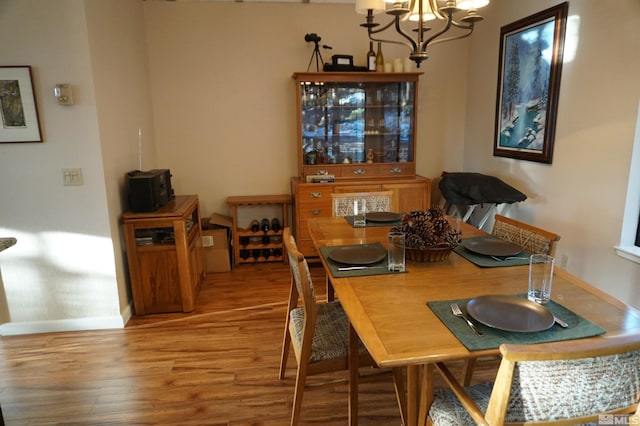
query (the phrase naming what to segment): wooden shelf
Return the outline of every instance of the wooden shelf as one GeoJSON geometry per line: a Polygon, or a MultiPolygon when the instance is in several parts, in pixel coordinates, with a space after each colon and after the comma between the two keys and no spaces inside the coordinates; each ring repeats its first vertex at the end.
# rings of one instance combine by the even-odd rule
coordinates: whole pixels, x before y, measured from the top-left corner
{"type": "Polygon", "coordinates": [[[200,215],[198,197],[194,195],[177,196],[163,207],[153,212],[143,213],[126,212],[122,215],[122,219],[135,312],[138,315],[179,311],[188,312],[194,309],[195,298],[200,284],[205,275],[200,226],[200,215]]]}
{"type": "Polygon", "coordinates": [[[227,197],[227,204],[231,205],[233,225],[233,263],[235,267],[240,264],[262,262],[277,262],[281,261],[287,264],[287,258],[283,242],[270,242],[269,244],[250,242],[244,245],[240,243],[240,238],[252,237],[277,236],[282,236],[282,231],[288,224],[288,205],[292,203],[290,194],[280,194],[278,195],[234,196],[227,197]],[[256,205],[279,205],[281,209],[281,229],[277,232],[270,230],[266,232],[263,231],[253,232],[249,229],[239,227],[238,222],[238,209],[244,207],[256,205]],[[254,250],[260,250],[260,255],[254,257],[254,250]],[[265,252],[262,250],[268,250],[268,256],[264,256],[265,252]]]}

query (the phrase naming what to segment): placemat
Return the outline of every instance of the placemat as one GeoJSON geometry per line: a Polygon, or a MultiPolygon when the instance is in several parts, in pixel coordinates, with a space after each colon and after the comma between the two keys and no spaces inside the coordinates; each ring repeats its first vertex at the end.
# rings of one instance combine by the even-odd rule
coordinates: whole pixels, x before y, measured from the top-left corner
{"type": "MultiPolygon", "coordinates": [[[[464,258],[480,267],[500,267],[524,265],[529,265],[530,252],[524,251],[514,256],[514,259],[505,258],[504,260],[498,260],[494,259],[490,256],[475,253],[466,249],[463,245],[456,246],[453,251],[464,258]]],[[[478,237],[465,238],[464,240],[470,240],[480,238],[488,238],[485,236],[478,237]]]]}
{"type": "MultiPolygon", "coordinates": [[[[478,350],[498,348],[502,343],[523,344],[531,344],[575,339],[596,336],[607,332],[602,328],[552,300],[544,305],[556,316],[568,323],[569,328],[562,328],[555,323],[550,329],[538,332],[527,333],[503,331],[479,323],[468,316],[474,323],[483,335],[479,336],[472,330],[462,318],[457,317],[452,314],[450,304],[457,303],[466,315],[466,305],[469,299],[460,299],[456,300],[436,301],[428,301],[427,305],[468,350],[478,350]]],[[[526,294],[519,294],[516,296],[526,298],[526,294]]]]}
{"type": "MultiPolygon", "coordinates": [[[[320,247],[320,252],[330,269],[332,276],[338,278],[376,275],[389,274],[397,274],[402,272],[389,271],[387,268],[387,260],[386,256],[382,261],[374,264],[368,265],[366,269],[361,269],[345,271],[339,271],[338,268],[343,267],[347,267],[350,265],[346,265],[332,261],[329,257],[332,250],[343,247],[361,246],[363,245],[347,245],[345,246],[340,246],[320,247]]],[[[369,246],[376,246],[384,249],[383,245],[379,242],[367,244],[369,246]]]]}
{"type": "MultiPolygon", "coordinates": [[[[399,220],[387,222],[366,221],[366,226],[364,227],[391,227],[395,226],[400,225],[401,221],[401,219],[399,219],[399,220]]],[[[343,216],[343,217],[352,227],[354,220],[354,216],[343,216]]]]}

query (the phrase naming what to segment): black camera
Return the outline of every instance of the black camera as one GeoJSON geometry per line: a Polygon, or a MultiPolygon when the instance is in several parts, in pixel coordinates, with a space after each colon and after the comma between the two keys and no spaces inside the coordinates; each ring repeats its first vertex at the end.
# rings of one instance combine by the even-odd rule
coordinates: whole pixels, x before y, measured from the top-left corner
{"type": "Polygon", "coordinates": [[[313,42],[318,43],[321,41],[321,37],[319,36],[315,33],[310,33],[305,35],[305,41],[308,42],[313,42]]]}

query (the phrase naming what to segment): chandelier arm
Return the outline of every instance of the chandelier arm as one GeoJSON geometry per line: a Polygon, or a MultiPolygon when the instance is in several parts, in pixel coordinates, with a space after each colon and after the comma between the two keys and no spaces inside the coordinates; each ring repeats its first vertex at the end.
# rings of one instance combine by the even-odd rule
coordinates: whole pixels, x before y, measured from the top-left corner
{"type": "Polygon", "coordinates": [[[417,51],[422,42],[422,38],[423,34],[419,32],[419,37],[417,43],[411,35],[401,28],[400,21],[399,17],[395,17],[395,26],[397,33],[404,37],[409,43],[410,48],[414,51],[417,51]]]}
{"type": "Polygon", "coordinates": [[[369,27],[368,30],[369,36],[371,39],[371,34],[374,34],[382,32],[387,29],[394,25],[395,21],[395,18],[389,22],[385,25],[374,30],[373,27],[369,27]]]}
{"type": "MultiPolygon", "coordinates": [[[[424,52],[425,52],[427,48],[429,45],[434,43],[437,38],[448,31],[452,26],[452,22],[451,15],[448,15],[448,18],[446,24],[442,29],[423,41],[420,41],[420,50],[424,52]]],[[[450,39],[454,39],[456,38],[452,38],[450,39]]]]}
{"type": "Polygon", "coordinates": [[[453,37],[441,38],[442,39],[433,40],[428,44],[429,46],[441,43],[460,39],[468,37],[472,34],[472,31],[469,31],[468,33],[453,37]]]}

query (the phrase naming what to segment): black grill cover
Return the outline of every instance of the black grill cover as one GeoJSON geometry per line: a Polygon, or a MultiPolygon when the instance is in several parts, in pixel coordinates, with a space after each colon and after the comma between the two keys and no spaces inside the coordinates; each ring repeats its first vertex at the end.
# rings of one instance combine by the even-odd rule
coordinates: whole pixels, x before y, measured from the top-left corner
{"type": "Polygon", "coordinates": [[[472,205],[488,203],[495,204],[520,202],[526,200],[527,196],[504,182],[498,178],[478,173],[445,173],[439,183],[439,187],[445,199],[452,204],[457,205],[472,205]]]}

